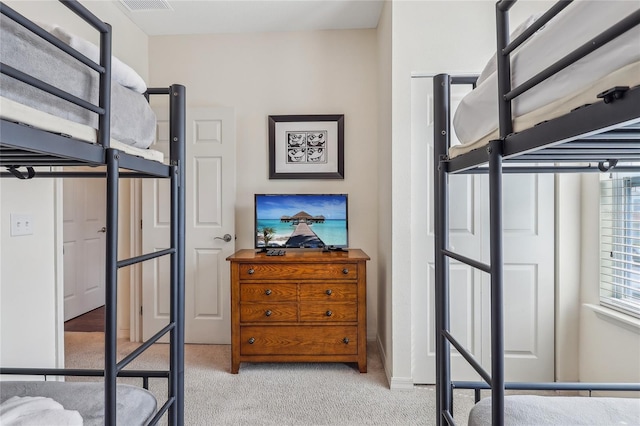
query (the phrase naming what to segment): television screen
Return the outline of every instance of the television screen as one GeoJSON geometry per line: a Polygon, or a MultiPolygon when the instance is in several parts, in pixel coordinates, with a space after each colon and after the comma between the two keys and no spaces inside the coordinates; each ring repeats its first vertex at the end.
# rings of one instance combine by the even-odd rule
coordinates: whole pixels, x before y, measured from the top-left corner
{"type": "Polygon", "coordinates": [[[327,247],[344,248],[348,247],[348,198],[346,194],[255,194],[255,227],[256,233],[255,248],[279,247],[302,248],[323,248],[327,247]]]}

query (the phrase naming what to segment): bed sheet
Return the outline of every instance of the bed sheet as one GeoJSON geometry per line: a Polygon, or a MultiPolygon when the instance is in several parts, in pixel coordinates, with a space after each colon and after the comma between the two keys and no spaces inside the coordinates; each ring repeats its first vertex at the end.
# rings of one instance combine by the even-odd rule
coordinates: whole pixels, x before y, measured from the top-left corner
{"type": "MultiPolygon", "coordinates": [[[[5,16],[0,14],[0,55],[2,62],[36,78],[94,104],[98,104],[99,75],[95,72],[5,16]]],[[[143,149],[148,148],[155,139],[156,129],[156,117],[143,95],[121,85],[112,79],[111,106],[111,138],[128,145],[143,149]]],[[[0,73],[1,96],[58,117],[98,129],[98,118],[96,114],[0,73]]]]}
{"type": "MultiPolygon", "coordinates": [[[[626,68],[640,60],[640,27],[637,26],[596,51],[578,61],[512,101],[514,118],[525,117],[513,130],[522,130],[543,121],[563,114],[579,106],[597,101],[596,94],[615,85],[640,85],[640,72],[626,68]],[[574,100],[574,104],[562,107],[562,103],[574,100]],[[533,112],[532,116],[524,117],[533,112]]],[[[512,55],[512,83],[514,87],[522,83],[614,24],[640,8],[638,2],[575,1],[536,33],[512,55]]],[[[497,72],[483,71],[488,77],[463,99],[456,110],[453,121],[454,129],[458,140],[467,147],[452,149],[450,158],[476,148],[497,137],[498,122],[497,72]]]]}
{"type": "MultiPolygon", "coordinates": [[[[505,396],[505,425],[630,425],[638,424],[640,417],[640,399],[634,398],[588,397],[520,395],[505,396]]],[[[468,426],[478,426],[491,424],[491,397],[483,399],[473,407],[469,415],[468,426]]]]}
{"type": "MultiPolygon", "coordinates": [[[[67,410],[74,410],[79,412],[82,417],[84,426],[102,426],[104,422],[104,384],[100,382],[67,382],[45,381],[1,381],[0,386],[0,404],[14,396],[38,396],[50,398],[59,403],[67,410]]],[[[117,384],[117,424],[130,426],[145,425],[153,418],[157,409],[157,402],[155,397],[148,391],[140,387],[123,384],[117,384]]]]}
{"type": "MultiPolygon", "coordinates": [[[[93,127],[68,120],[52,114],[47,113],[0,96],[0,118],[13,122],[26,124],[36,128],[54,133],[67,135],[74,138],[92,143],[97,143],[97,132],[93,127]]],[[[110,141],[110,146],[132,155],[159,162],[164,162],[164,154],[159,151],[151,149],[143,149],[122,143],[112,137],[110,141]]]]}

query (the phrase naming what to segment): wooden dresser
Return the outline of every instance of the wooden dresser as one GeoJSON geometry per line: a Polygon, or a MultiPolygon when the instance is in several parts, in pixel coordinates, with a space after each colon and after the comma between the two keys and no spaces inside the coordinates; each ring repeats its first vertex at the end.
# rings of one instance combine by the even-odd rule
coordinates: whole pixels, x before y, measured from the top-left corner
{"type": "Polygon", "coordinates": [[[360,249],[326,252],[310,249],[287,249],[284,256],[271,256],[248,249],[239,251],[227,258],[231,268],[231,311],[232,373],[238,373],[240,362],[357,362],[360,373],[366,372],[366,262],[370,258],[360,249]]]}

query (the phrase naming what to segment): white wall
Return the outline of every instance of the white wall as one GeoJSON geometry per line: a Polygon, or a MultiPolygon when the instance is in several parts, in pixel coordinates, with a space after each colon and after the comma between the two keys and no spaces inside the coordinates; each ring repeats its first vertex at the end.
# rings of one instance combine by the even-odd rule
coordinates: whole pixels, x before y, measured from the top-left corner
{"type": "Polygon", "coordinates": [[[579,381],[579,365],[576,361],[579,357],[579,338],[578,327],[580,315],[580,294],[581,234],[581,174],[561,174],[556,176],[555,182],[556,228],[555,236],[556,268],[555,316],[556,332],[555,340],[556,362],[555,377],[557,381],[579,381]]]}
{"type": "Polygon", "coordinates": [[[391,104],[392,92],[392,7],[391,1],[385,1],[377,28],[378,46],[378,86],[379,96],[378,119],[378,214],[379,218],[378,227],[378,280],[376,284],[378,291],[377,311],[378,319],[377,324],[378,344],[387,376],[390,381],[392,374],[392,351],[387,352],[387,348],[391,348],[392,339],[391,320],[393,309],[391,293],[392,273],[391,265],[392,253],[392,236],[393,232],[391,176],[392,170],[391,156],[392,146],[392,128],[391,124],[392,112],[391,104]]]}
{"type": "Polygon", "coordinates": [[[272,33],[150,37],[150,80],[154,85],[184,84],[187,89],[187,106],[217,106],[234,107],[236,115],[237,184],[236,207],[237,249],[253,247],[253,193],[349,193],[349,246],[363,249],[372,259],[368,264],[368,337],[374,339],[376,330],[378,229],[377,114],[377,63],[375,30],[348,30],[343,31],[286,32],[272,33]],[[345,180],[268,180],[268,116],[279,114],[345,114],[345,180]]]}
{"type": "Polygon", "coordinates": [[[599,174],[582,175],[582,238],[581,301],[579,335],[580,346],[578,363],[580,382],[640,382],[640,321],[635,319],[635,326],[628,326],[612,319],[611,315],[597,315],[593,308],[587,305],[599,305],[599,236],[596,232],[599,228],[599,174]]]}
{"type": "Polygon", "coordinates": [[[62,315],[57,310],[58,303],[62,301],[62,296],[56,284],[61,275],[56,268],[56,259],[53,254],[62,246],[61,234],[56,232],[56,212],[55,193],[60,186],[53,179],[45,179],[29,182],[16,179],[2,178],[0,182],[0,364],[4,367],[49,367],[62,366],[62,349],[60,345],[62,315]],[[31,214],[33,221],[33,235],[10,236],[10,213],[31,214]]]}
{"type": "MultiPolygon", "coordinates": [[[[1,315],[0,334],[0,366],[35,366],[44,367],[63,366],[63,354],[62,313],[56,310],[58,306],[62,309],[62,258],[55,255],[62,252],[62,209],[53,193],[63,186],[52,179],[35,179],[29,182],[21,182],[11,179],[1,179],[0,184],[0,245],[2,249],[0,260],[1,275],[0,280],[1,315]],[[33,236],[11,237],[9,231],[11,212],[34,213],[35,232],[33,236]],[[14,328],[19,318],[20,329],[14,328]]],[[[103,20],[110,23],[114,29],[113,42],[113,53],[132,66],[144,78],[148,77],[147,36],[131,23],[114,3],[93,1],[82,3],[103,20]]],[[[81,35],[95,41],[95,35],[90,28],[65,7],[57,2],[47,1],[7,1],[9,6],[32,20],[58,24],[75,34],[81,35]]],[[[124,335],[129,331],[129,314],[128,273],[122,273],[119,307],[119,325],[124,335]]],[[[120,236],[122,249],[121,256],[128,256],[130,239],[127,217],[121,220],[123,232],[120,236]]],[[[121,185],[122,212],[129,212],[129,184],[125,183],[121,185]]]]}

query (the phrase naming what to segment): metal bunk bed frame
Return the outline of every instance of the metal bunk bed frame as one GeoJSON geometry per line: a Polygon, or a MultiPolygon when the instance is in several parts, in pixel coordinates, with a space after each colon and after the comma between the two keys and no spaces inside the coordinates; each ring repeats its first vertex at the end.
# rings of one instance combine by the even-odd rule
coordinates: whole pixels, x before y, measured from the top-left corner
{"type": "Polygon", "coordinates": [[[640,162],[640,86],[629,88],[614,88],[599,95],[602,101],[579,108],[566,115],[542,123],[518,133],[513,133],[511,100],[632,28],[640,24],[640,11],[635,12],[519,86],[511,89],[510,54],[533,34],[574,0],[560,0],[520,36],[509,43],[509,11],[517,0],[501,0],[496,2],[497,59],[499,102],[499,139],[490,141],[486,146],[452,158],[447,157],[450,144],[450,84],[475,84],[476,78],[440,74],[434,77],[434,108],[435,268],[436,385],[437,425],[453,424],[453,388],[474,389],[477,403],[480,399],[480,389],[491,389],[492,425],[504,425],[504,398],[506,389],[533,390],[574,390],[595,391],[640,391],[640,383],[506,383],[504,368],[504,330],[502,204],[502,174],[507,173],[574,173],[616,171],[639,171],[640,166],[632,164],[623,166],[622,162],[640,162]],[[450,307],[449,262],[450,258],[490,274],[491,302],[491,368],[490,373],[450,334],[450,307]],[[489,174],[490,244],[490,264],[486,264],[448,250],[448,173],[485,173],[489,174]],[[473,382],[454,382],[451,378],[451,344],[485,381],[473,382]]]}
{"type": "Polygon", "coordinates": [[[0,3],[0,12],[99,73],[99,105],[94,105],[28,75],[0,62],[0,72],[35,87],[99,114],[98,143],[93,144],[4,120],[0,120],[0,165],[8,169],[0,176],[27,179],[34,177],[57,178],[107,178],[107,196],[105,284],[106,292],[105,361],[104,370],[51,368],[0,368],[0,374],[51,376],[103,376],[105,393],[104,410],[104,425],[116,425],[116,386],[118,377],[141,377],[144,389],[148,389],[149,378],[167,378],[168,394],[167,401],[158,409],[150,424],[156,424],[168,411],[168,423],[172,425],[184,425],[184,358],[185,196],[185,177],[184,168],[186,129],[185,124],[186,88],[178,84],[165,88],[149,88],[146,95],[169,95],[170,123],[170,161],[169,165],[131,155],[110,147],[111,45],[111,26],[100,20],[76,0],[59,0],[63,4],[100,33],[100,64],[95,63],[45,31],[6,5],[0,3]],[[117,269],[170,255],[170,315],[169,324],[118,363],[117,357],[117,269]],[[118,261],[118,198],[120,178],[171,178],[171,203],[170,248],[118,261]],[[126,366],[168,333],[170,344],[169,371],[146,370],[125,370],[126,366]],[[41,172],[34,170],[35,166],[88,166],[106,165],[106,171],[90,172],[62,170],[41,172]],[[27,167],[27,174],[20,171],[19,167],[27,167]]]}

